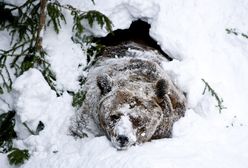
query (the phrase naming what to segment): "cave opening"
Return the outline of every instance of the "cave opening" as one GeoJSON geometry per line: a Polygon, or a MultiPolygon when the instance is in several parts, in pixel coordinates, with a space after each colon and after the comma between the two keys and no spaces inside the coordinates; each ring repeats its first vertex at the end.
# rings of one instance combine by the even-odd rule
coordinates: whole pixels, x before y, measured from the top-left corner
{"type": "Polygon", "coordinates": [[[118,29],[116,30],[104,37],[99,38],[95,38],[94,41],[98,42],[100,44],[107,46],[114,46],[120,44],[124,42],[130,41],[150,47],[157,50],[160,53],[171,62],[172,58],[169,55],[164,52],[155,40],[151,37],[150,38],[149,31],[151,26],[147,22],[140,20],[136,20],[135,22],[134,20],[128,29],[118,29]]]}

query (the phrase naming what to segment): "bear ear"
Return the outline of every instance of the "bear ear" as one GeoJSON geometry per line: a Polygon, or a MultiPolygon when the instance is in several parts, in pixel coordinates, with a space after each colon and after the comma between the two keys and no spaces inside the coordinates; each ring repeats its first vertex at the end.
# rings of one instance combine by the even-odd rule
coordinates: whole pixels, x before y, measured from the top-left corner
{"type": "Polygon", "coordinates": [[[96,81],[97,79],[97,85],[101,91],[101,94],[104,95],[111,91],[112,85],[112,80],[110,76],[108,74],[104,73],[104,74],[97,76],[96,81]]]}
{"type": "Polygon", "coordinates": [[[155,89],[155,93],[158,99],[162,100],[163,98],[164,100],[165,95],[168,94],[169,90],[169,85],[168,81],[165,80],[165,79],[161,79],[157,81],[156,84],[155,89]]]}

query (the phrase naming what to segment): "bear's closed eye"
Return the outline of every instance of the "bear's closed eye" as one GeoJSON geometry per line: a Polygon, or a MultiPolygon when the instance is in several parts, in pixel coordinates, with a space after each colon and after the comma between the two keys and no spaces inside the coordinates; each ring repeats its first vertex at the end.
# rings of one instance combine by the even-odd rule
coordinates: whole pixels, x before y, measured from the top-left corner
{"type": "Polygon", "coordinates": [[[119,114],[114,114],[110,116],[110,120],[114,122],[115,122],[120,119],[121,115],[119,114]]]}
{"type": "Polygon", "coordinates": [[[130,116],[130,119],[134,127],[135,128],[139,127],[141,123],[141,119],[139,118],[134,117],[130,116]]]}
{"type": "Polygon", "coordinates": [[[129,105],[129,109],[133,109],[135,107],[136,103],[132,103],[129,105]]]}

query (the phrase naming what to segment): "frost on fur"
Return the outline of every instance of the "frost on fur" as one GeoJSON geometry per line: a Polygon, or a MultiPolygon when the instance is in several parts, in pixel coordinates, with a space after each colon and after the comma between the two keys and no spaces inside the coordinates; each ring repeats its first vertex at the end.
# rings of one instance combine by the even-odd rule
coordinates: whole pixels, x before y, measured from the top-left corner
{"type": "MultiPolygon", "coordinates": [[[[186,108],[186,100],[182,92],[176,87],[162,68],[159,63],[162,58],[156,53],[152,51],[140,50],[133,50],[129,48],[126,51],[127,55],[119,58],[100,57],[97,64],[90,69],[84,88],[87,93],[81,110],[78,115],[80,117],[76,121],[79,126],[75,129],[90,131],[95,134],[105,134],[108,138],[117,149],[126,149],[132,145],[146,142],[152,139],[171,137],[173,123],[183,116],[186,108]]],[[[132,42],[129,46],[134,45],[133,49],[138,47],[132,42]]],[[[113,48],[114,52],[117,50],[118,46],[113,48]]],[[[108,49],[108,54],[112,51],[108,49]]]]}

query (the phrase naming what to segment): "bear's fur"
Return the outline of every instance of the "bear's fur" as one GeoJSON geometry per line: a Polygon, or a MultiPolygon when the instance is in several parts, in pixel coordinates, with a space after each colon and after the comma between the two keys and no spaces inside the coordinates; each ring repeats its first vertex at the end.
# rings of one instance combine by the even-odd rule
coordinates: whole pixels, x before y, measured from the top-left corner
{"type": "Polygon", "coordinates": [[[84,122],[78,129],[88,129],[97,134],[101,134],[106,135],[116,149],[125,149],[133,145],[160,138],[171,137],[172,128],[174,122],[184,115],[186,107],[186,99],[183,93],[177,88],[161,66],[160,62],[164,59],[157,53],[134,43],[128,43],[113,47],[108,47],[96,63],[89,71],[85,86],[86,96],[78,120],[84,122]],[[95,124],[95,129],[92,128],[95,124]]]}

